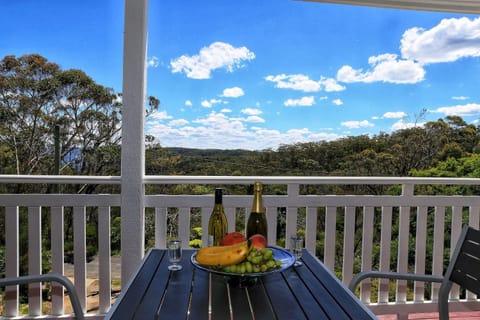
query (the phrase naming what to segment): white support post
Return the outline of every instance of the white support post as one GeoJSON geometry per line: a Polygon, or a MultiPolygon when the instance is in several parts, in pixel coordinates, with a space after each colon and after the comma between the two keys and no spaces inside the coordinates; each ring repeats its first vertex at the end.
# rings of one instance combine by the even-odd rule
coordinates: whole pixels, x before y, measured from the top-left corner
{"type": "Polygon", "coordinates": [[[121,189],[121,243],[122,265],[122,283],[126,283],[143,257],[144,253],[144,165],[145,155],[144,132],[146,93],[146,68],[148,13],[148,0],[125,0],[124,41],[123,91],[122,130],[122,151],[121,172],[122,178],[121,189]]]}

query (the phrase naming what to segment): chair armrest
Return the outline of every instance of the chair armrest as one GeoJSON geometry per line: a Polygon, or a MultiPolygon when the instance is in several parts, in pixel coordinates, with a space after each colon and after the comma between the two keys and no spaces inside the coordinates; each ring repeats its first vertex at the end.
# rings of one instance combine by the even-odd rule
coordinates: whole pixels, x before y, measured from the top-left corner
{"type": "Polygon", "coordinates": [[[80,302],[73,284],[68,278],[60,274],[44,274],[40,275],[36,275],[24,276],[13,278],[0,278],[0,287],[40,282],[57,282],[63,285],[66,289],[71,301],[72,307],[74,311],[76,319],[83,320],[84,316],[82,308],[80,302]]]}
{"type": "Polygon", "coordinates": [[[350,282],[349,287],[350,291],[354,292],[358,284],[362,281],[367,278],[380,278],[398,280],[410,280],[428,282],[436,282],[440,283],[444,280],[443,276],[429,275],[420,274],[402,273],[392,272],[370,271],[361,272],[356,275],[350,282]]]}

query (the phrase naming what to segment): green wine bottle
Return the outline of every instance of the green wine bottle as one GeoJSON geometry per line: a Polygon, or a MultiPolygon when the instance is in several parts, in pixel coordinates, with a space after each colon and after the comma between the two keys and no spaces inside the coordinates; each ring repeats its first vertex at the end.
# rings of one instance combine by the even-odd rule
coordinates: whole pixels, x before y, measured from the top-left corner
{"type": "Polygon", "coordinates": [[[218,187],[215,191],[215,201],[213,210],[211,215],[209,219],[208,228],[208,246],[219,246],[222,239],[227,234],[228,228],[228,224],[227,219],[225,215],[223,204],[223,190],[218,187]]]}
{"type": "Polygon", "coordinates": [[[252,208],[248,219],[247,226],[247,238],[249,238],[255,234],[262,234],[268,242],[267,233],[268,228],[266,216],[265,209],[263,205],[262,194],[263,187],[261,182],[255,182],[254,187],[254,195],[252,208]]]}

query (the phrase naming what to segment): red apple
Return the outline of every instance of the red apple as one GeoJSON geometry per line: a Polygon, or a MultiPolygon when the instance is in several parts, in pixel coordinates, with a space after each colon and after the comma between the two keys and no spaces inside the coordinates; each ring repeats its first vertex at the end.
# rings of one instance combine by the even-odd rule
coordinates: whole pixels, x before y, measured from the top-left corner
{"type": "Polygon", "coordinates": [[[249,239],[251,243],[251,245],[257,249],[257,250],[261,250],[266,247],[267,247],[267,241],[265,237],[263,235],[259,234],[254,234],[256,235],[252,235],[249,239]]]}
{"type": "Polygon", "coordinates": [[[241,242],[246,241],[246,239],[244,235],[242,233],[238,232],[231,232],[224,236],[225,237],[221,240],[220,245],[223,246],[236,244],[241,242]]]}

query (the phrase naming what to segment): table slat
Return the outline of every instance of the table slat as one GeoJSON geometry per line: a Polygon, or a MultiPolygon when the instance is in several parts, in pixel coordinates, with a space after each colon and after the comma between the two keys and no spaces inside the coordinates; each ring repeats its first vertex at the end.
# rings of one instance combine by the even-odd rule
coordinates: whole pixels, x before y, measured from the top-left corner
{"type": "Polygon", "coordinates": [[[229,305],[227,288],[223,278],[223,276],[212,274],[211,278],[212,298],[211,296],[212,304],[212,319],[231,319],[229,305]]]}
{"type": "Polygon", "coordinates": [[[261,284],[260,279],[257,285],[248,288],[248,291],[253,309],[257,319],[275,319],[275,316],[271,302],[269,299],[264,287],[261,284]]]}
{"type": "MultiPolygon", "coordinates": [[[[364,319],[376,319],[373,313],[356,298],[351,291],[336,278],[335,275],[319,263],[318,259],[309,252],[304,250],[302,258],[311,273],[329,294],[332,297],[336,300],[335,307],[325,310],[329,314],[336,314],[336,312],[340,312],[339,308],[343,309],[344,314],[348,315],[347,319],[363,320],[364,319]]],[[[301,277],[305,277],[304,281],[307,285],[314,280],[309,280],[307,269],[303,270],[299,269],[298,271],[301,277]]],[[[320,292],[317,286],[311,285],[309,289],[320,292]]],[[[323,298],[324,297],[317,297],[321,303],[323,298]]],[[[322,306],[329,306],[325,303],[322,303],[322,306]]]]}
{"type": "Polygon", "coordinates": [[[303,311],[297,302],[292,300],[291,298],[293,294],[287,284],[280,273],[274,273],[272,274],[261,278],[261,282],[262,282],[268,295],[274,310],[276,318],[281,319],[307,319],[303,311]]]}
{"type": "MultiPolygon", "coordinates": [[[[193,268],[194,268],[190,262],[190,257],[193,251],[189,250],[184,250],[181,263],[184,268],[180,271],[170,271],[170,277],[168,283],[167,292],[158,314],[158,319],[170,319],[179,318],[186,319],[189,306],[190,297],[193,275],[193,268]]],[[[167,271],[168,265],[161,266],[162,269],[167,271]]],[[[149,319],[147,316],[143,319],[149,319]]],[[[167,272],[163,272],[163,274],[167,274],[167,272]]]]}
{"type": "Polygon", "coordinates": [[[319,287],[319,290],[323,289],[316,279],[307,279],[301,278],[297,272],[306,269],[306,266],[298,266],[300,267],[292,268],[284,272],[285,279],[294,294],[296,299],[306,314],[308,319],[329,319],[322,307],[327,301],[321,298],[324,294],[317,292],[312,292],[309,287],[312,286],[319,287]],[[312,281],[307,285],[306,281],[312,281]]]}
{"type": "Polygon", "coordinates": [[[159,262],[157,270],[151,280],[149,286],[146,290],[144,294],[144,298],[138,306],[135,315],[134,319],[142,320],[143,319],[155,319],[162,300],[163,295],[167,286],[169,282],[169,276],[170,276],[168,272],[158,272],[158,271],[167,269],[169,262],[166,255],[164,256],[166,257],[159,262]]]}
{"type": "Polygon", "coordinates": [[[192,291],[190,311],[189,316],[189,320],[201,320],[208,319],[209,290],[209,273],[205,271],[198,269],[194,269],[193,286],[192,291]]]}

